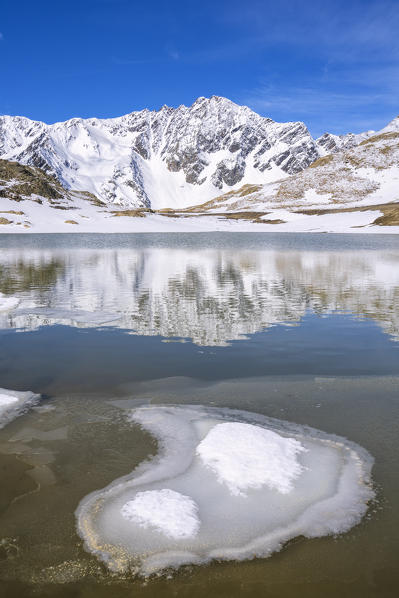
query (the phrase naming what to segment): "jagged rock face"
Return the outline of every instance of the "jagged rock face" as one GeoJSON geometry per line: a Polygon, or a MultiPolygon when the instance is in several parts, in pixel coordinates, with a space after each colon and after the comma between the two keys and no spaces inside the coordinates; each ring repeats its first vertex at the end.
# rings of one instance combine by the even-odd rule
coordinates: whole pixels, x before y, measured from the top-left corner
{"type": "Polygon", "coordinates": [[[321,156],[353,148],[360,144],[360,143],[374,134],[374,131],[371,130],[366,132],[358,134],[349,133],[344,135],[336,135],[329,133],[324,134],[316,140],[316,143],[321,156]]]}
{"type": "Polygon", "coordinates": [[[37,197],[55,200],[68,197],[68,193],[64,190],[58,181],[35,167],[25,166],[18,163],[0,159],[0,198],[4,197],[19,202],[27,198],[37,197]]]}
{"type": "Polygon", "coordinates": [[[197,204],[245,183],[263,183],[278,179],[301,171],[324,153],[323,143],[316,143],[303,123],[278,123],[258,115],[246,107],[239,106],[224,98],[214,96],[210,99],[200,98],[190,107],[181,106],[176,109],[165,106],[157,111],[144,110],[113,119],[72,119],[66,122],[49,125],[20,117],[0,116],[0,157],[38,167],[55,176],[66,188],[93,192],[100,200],[129,207],[181,207],[197,204]]]}
{"type": "MultiPolygon", "coordinates": [[[[263,185],[246,185],[237,190],[224,194],[201,206],[197,206],[197,210],[203,213],[222,212],[269,212],[269,218],[273,220],[270,210],[308,208],[318,208],[322,210],[329,206],[337,210],[346,206],[371,206],[391,202],[395,204],[390,215],[387,213],[383,220],[384,225],[397,226],[396,206],[398,202],[399,170],[399,116],[374,135],[367,135],[362,141],[349,149],[337,151],[330,147],[330,154],[321,157],[304,170],[282,180],[263,185]]],[[[376,224],[382,224],[381,218],[377,218],[376,224]]]]}
{"type": "Polygon", "coordinates": [[[349,133],[342,135],[336,135],[329,133],[324,134],[316,140],[316,145],[321,156],[339,152],[340,151],[352,149],[359,145],[364,141],[378,134],[382,134],[399,131],[399,116],[397,116],[382,129],[378,131],[371,130],[357,134],[349,133]]]}

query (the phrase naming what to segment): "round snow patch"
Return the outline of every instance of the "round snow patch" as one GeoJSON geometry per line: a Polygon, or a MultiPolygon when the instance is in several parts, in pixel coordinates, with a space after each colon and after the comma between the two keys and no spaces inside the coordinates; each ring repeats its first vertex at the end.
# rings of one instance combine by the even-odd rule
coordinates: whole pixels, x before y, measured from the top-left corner
{"type": "Polygon", "coordinates": [[[176,539],[181,539],[193,537],[198,533],[200,522],[198,516],[198,507],[194,500],[187,496],[175,491],[168,489],[157,490],[138,492],[134,499],[125,503],[121,509],[121,513],[124,518],[145,528],[152,527],[170,537],[176,539]]]}
{"type": "Polygon", "coordinates": [[[302,473],[303,469],[297,458],[297,454],[306,450],[301,443],[293,438],[286,438],[270,430],[254,425],[236,422],[216,424],[198,445],[196,451],[205,465],[214,471],[219,481],[226,484],[232,494],[237,495],[243,494],[245,490],[252,488],[259,488],[265,485],[285,495],[293,489],[293,481],[302,473]]]}

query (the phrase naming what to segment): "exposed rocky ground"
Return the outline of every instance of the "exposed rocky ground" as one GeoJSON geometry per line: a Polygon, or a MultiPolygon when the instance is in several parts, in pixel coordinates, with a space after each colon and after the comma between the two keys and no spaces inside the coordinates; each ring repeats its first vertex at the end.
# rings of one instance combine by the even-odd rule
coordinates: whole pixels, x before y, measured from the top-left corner
{"type": "Polygon", "coordinates": [[[32,224],[27,213],[21,206],[30,208],[34,204],[55,210],[67,211],[76,209],[81,205],[88,204],[105,207],[105,205],[89,192],[78,192],[65,189],[59,181],[39,168],[28,166],[11,161],[0,159],[0,225],[14,224],[26,228],[31,228],[32,224]]]}

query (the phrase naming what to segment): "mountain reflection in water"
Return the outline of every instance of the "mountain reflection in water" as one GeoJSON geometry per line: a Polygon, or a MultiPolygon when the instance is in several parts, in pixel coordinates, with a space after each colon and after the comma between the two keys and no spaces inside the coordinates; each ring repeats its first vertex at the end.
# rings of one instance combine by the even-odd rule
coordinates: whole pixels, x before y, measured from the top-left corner
{"type": "Polygon", "coordinates": [[[0,292],[22,299],[16,311],[0,314],[0,328],[32,330],[44,325],[63,324],[80,327],[113,326],[134,334],[189,338],[197,345],[221,346],[277,324],[297,324],[308,310],[320,315],[343,312],[374,320],[388,334],[397,339],[399,335],[399,250],[395,248],[387,250],[337,251],[223,248],[219,249],[135,247],[103,249],[59,249],[3,248],[0,255],[0,292]]]}

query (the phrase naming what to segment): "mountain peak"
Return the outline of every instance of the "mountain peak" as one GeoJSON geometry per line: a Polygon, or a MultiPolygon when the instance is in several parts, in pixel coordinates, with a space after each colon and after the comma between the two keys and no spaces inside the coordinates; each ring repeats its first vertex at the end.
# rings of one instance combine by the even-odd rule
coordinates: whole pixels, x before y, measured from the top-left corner
{"type": "Polygon", "coordinates": [[[209,99],[201,96],[190,107],[182,106],[175,108],[164,106],[158,110],[140,110],[121,117],[106,119],[86,119],[74,118],[62,123],[47,125],[21,118],[0,119],[0,157],[40,168],[58,178],[67,188],[91,192],[104,202],[129,207],[184,207],[205,201],[246,183],[262,184],[301,171],[321,155],[306,126],[295,123],[278,123],[257,114],[245,106],[241,106],[222,96],[212,95],[209,99]]]}
{"type": "Polygon", "coordinates": [[[398,115],[389,122],[384,128],[377,132],[377,134],[379,134],[391,132],[395,132],[399,131],[399,115],[398,115]]]}
{"type": "Polygon", "coordinates": [[[247,107],[240,106],[236,104],[232,101],[222,96],[213,95],[208,98],[203,96],[198,97],[190,107],[193,108],[204,104],[214,106],[228,106],[232,107],[241,108],[243,109],[247,107]]]}

